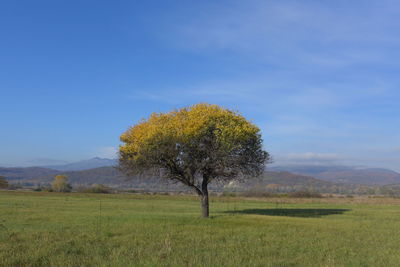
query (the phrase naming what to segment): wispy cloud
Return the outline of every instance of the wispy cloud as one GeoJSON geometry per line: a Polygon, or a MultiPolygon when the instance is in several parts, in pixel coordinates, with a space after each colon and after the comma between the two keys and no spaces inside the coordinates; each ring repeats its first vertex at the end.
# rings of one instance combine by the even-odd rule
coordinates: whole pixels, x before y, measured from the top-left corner
{"type": "Polygon", "coordinates": [[[287,155],[287,159],[292,160],[297,160],[301,161],[303,160],[310,161],[308,160],[325,161],[329,161],[336,160],[340,159],[338,155],[337,154],[327,153],[320,153],[309,152],[305,153],[291,153],[287,155]]]}
{"type": "MultiPolygon", "coordinates": [[[[184,85],[149,88],[149,92],[137,92],[131,97],[174,106],[180,106],[200,102],[217,103],[246,113],[260,125],[264,133],[266,145],[275,155],[283,155],[284,160],[299,161],[302,155],[304,161],[375,162],[362,155],[368,150],[387,147],[400,140],[392,133],[399,121],[398,105],[400,81],[397,76],[400,65],[395,59],[399,57],[400,33],[400,5],[394,1],[386,0],[377,2],[365,1],[334,1],[264,1],[239,1],[206,3],[195,15],[181,17],[183,22],[168,26],[168,36],[162,36],[173,48],[203,57],[211,57],[226,62],[225,66],[229,71],[206,78],[190,80],[184,85]],[[307,152],[311,148],[321,152],[307,152]]],[[[378,156],[393,165],[395,161],[386,150],[378,156]]]]}
{"type": "Polygon", "coordinates": [[[55,159],[47,158],[35,158],[37,159],[32,159],[27,161],[26,164],[27,165],[37,166],[50,165],[57,165],[64,164],[68,163],[68,161],[55,159]]]}
{"type": "Polygon", "coordinates": [[[98,149],[95,156],[103,158],[107,158],[112,159],[116,158],[117,156],[118,149],[116,147],[110,146],[104,146],[106,147],[102,147],[98,148],[98,149]]]}
{"type": "Polygon", "coordinates": [[[295,164],[310,165],[334,165],[341,164],[347,159],[342,156],[337,155],[339,154],[329,153],[304,152],[306,153],[291,153],[280,155],[275,156],[273,164],[276,165],[291,165],[295,164]]]}
{"type": "Polygon", "coordinates": [[[387,59],[400,42],[397,26],[392,22],[397,22],[398,13],[390,1],[382,1],[379,6],[369,3],[357,1],[351,4],[340,1],[336,1],[334,5],[328,2],[302,1],[234,1],[232,5],[215,4],[209,9],[214,11],[206,13],[206,15],[194,17],[177,29],[182,34],[177,36],[180,44],[188,49],[214,49],[232,50],[283,65],[288,61],[297,63],[337,67],[349,66],[356,63],[381,62],[383,58],[387,59]]]}
{"type": "Polygon", "coordinates": [[[274,159],[273,165],[277,166],[282,165],[319,165],[330,166],[339,165],[359,167],[367,168],[380,166],[379,167],[391,169],[396,171],[400,171],[399,162],[398,160],[391,157],[386,157],[383,155],[350,155],[352,156],[346,155],[331,153],[305,152],[307,153],[296,153],[280,154],[275,156],[274,159]]]}

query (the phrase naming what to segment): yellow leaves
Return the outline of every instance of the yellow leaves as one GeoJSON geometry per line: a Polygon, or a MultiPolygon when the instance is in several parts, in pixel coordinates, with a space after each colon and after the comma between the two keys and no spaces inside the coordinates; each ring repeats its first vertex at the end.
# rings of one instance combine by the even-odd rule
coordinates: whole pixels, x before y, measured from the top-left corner
{"type": "Polygon", "coordinates": [[[56,177],[55,175],[54,181],[57,182],[62,182],[67,181],[67,176],[65,175],[57,175],[56,177]]]}
{"type": "Polygon", "coordinates": [[[269,154],[262,150],[262,141],[259,128],[247,120],[239,113],[225,109],[219,106],[202,103],[166,113],[153,113],[146,119],[133,126],[121,135],[120,157],[119,158],[120,168],[130,175],[139,175],[145,172],[151,175],[159,175],[153,172],[162,170],[169,179],[180,181],[189,186],[196,184],[194,180],[202,177],[208,182],[214,179],[232,179],[240,174],[257,176],[263,171],[265,162],[269,159],[269,154]]]}
{"type": "Polygon", "coordinates": [[[132,155],[139,158],[142,150],[155,149],[164,143],[187,143],[193,140],[197,140],[212,132],[218,143],[228,148],[235,144],[257,135],[260,131],[258,127],[248,121],[240,114],[221,107],[217,105],[212,105],[204,103],[193,105],[193,106],[172,111],[168,113],[152,113],[147,120],[143,120],[129,129],[121,135],[120,139],[125,144],[120,146],[120,152],[132,155]]]}
{"type": "Polygon", "coordinates": [[[68,183],[68,179],[66,175],[59,175],[55,176],[54,180],[52,183],[52,190],[56,192],[67,192],[71,191],[71,187],[68,183]]]}

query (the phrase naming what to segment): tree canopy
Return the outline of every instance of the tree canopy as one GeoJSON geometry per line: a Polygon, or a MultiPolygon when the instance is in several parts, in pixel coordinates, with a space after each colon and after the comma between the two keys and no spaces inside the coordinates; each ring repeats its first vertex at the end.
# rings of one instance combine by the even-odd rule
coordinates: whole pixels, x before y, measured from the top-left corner
{"type": "Polygon", "coordinates": [[[56,177],[55,175],[54,181],[53,181],[51,186],[53,191],[56,192],[70,192],[72,188],[70,184],[68,182],[68,177],[65,175],[57,175],[56,177]]]}
{"type": "Polygon", "coordinates": [[[263,172],[266,163],[269,159],[269,154],[262,149],[262,142],[260,130],[257,126],[247,120],[239,113],[221,107],[217,105],[203,104],[198,104],[193,106],[165,113],[153,113],[148,119],[144,119],[121,135],[122,144],[119,150],[119,162],[121,170],[130,175],[156,175],[180,182],[192,188],[202,197],[203,202],[203,216],[208,217],[208,192],[207,185],[214,180],[229,181],[234,179],[258,176],[263,172]]]}

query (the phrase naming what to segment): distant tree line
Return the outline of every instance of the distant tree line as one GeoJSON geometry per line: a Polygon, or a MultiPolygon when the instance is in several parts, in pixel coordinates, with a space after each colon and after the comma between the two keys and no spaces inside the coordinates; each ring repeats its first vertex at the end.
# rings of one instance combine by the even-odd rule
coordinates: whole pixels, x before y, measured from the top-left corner
{"type": "Polygon", "coordinates": [[[4,176],[0,176],[0,189],[4,189],[9,187],[9,183],[8,182],[5,178],[4,176]]]}

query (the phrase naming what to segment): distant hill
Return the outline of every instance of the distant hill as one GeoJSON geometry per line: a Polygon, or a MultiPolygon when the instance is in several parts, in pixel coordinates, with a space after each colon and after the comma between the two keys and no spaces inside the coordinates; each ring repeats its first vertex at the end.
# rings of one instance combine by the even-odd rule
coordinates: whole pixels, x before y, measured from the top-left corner
{"type": "MultiPolygon", "coordinates": [[[[347,167],[343,169],[338,167],[334,169],[330,167],[326,170],[320,166],[318,170],[308,167],[299,169],[302,171],[307,170],[314,173],[320,177],[325,177],[319,179],[308,175],[292,173],[287,171],[279,171],[274,167],[265,172],[263,176],[253,179],[249,179],[242,183],[230,183],[226,185],[215,183],[210,184],[210,190],[219,191],[227,190],[230,191],[246,191],[251,190],[277,192],[290,192],[304,190],[315,190],[321,193],[358,194],[383,194],[400,195],[400,183],[396,182],[391,182],[397,173],[388,170],[376,169],[371,169],[355,170],[347,167]],[[381,183],[383,181],[382,177],[386,177],[384,181],[389,183],[383,185],[376,185],[376,180],[379,175],[381,183]],[[362,185],[360,184],[372,183],[369,185],[362,185]],[[349,177],[347,180],[342,177],[349,177]],[[373,177],[367,180],[366,177],[373,177]],[[372,175],[376,172],[376,176],[372,175]]],[[[188,190],[184,185],[177,184],[158,178],[142,179],[136,178],[127,180],[125,176],[114,167],[102,167],[85,170],[75,171],[61,171],[52,169],[37,167],[32,167],[28,168],[0,168],[0,175],[3,176],[13,184],[17,183],[27,186],[49,185],[56,174],[67,174],[70,183],[75,187],[82,185],[102,184],[118,188],[152,191],[184,191],[188,190]]],[[[292,171],[297,171],[293,167],[292,171]]]]}
{"type": "MultiPolygon", "coordinates": [[[[114,186],[119,186],[150,187],[148,188],[155,187],[171,186],[171,183],[161,182],[158,178],[146,179],[140,179],[136,178],[127,181],[126,177],[115,168],[113,167],[103,167],[77,171],[61,171],[44,168],[35,167],[33,168],[0,168],[0,175],[2,175],[12,182],[16,182],[33,185],[50,183],[56,174],[64,174],[68,176],[70,183],[74,185],[83,184],[92,184],[96,183],[114,186]]],[[[261,178],[249,179],[246,183],[239,185],[244,188],[248,188],[256,185],[261,186],[265,186],[269,184],[273,184],[283,186],[288,186],[305,188],[314,187],[325,187],[335,185],[329,182],[302,175],[293,174],[288,172],[279,172],[267,171],[261,178]]],[[[214,190],[222,186],[220,185],[213,185],[214,190]]]]}
{"type": "Polygon", "coordinates": [[[19,167],[12,168],[0,167],[0,175],[6,177],[6,179],[12,182],[20,182],[20,181],[24,182],[24,181],[32,179],[37,180],[46,180],[46,177],[53,177],[59,173],[57,170],[40,167],[36,167],[18,168],[19,167]]]}
{"type": "Polygon", "coordinates": [[[287,171],[293,173],[304,175],[308,175],[326,181],[337,183],[363,184],[368,185],[386,185],[400,183],[400,174],[394,171],[386,169],[370,168],[365,168],[363,169],[354,167],[344,166],[324,166],[302,165],[289,165],[287,166],[278,166],[269,168],[270,170],[277,171],[287,171]]]}
{"type": "Polygon", "coordinates": [[[108,185],[123,183],[125,178],[116,168],[112,167],[105,167],[95,168],[87,170],[75,171],[62,171],[51,169],[39,167],[29,167],[27,168],[0,168],[0,175],[6,177],[6,179],[12,182],[35,184],[45,184],[49,183],[53,180],[55,176],[59,174],[63,174],[67,175],[70,183],[75,184],[90,184],[97,183],[110,184],[108,185]]]}
{"type": "Polygon", "coordinates": [[[95,157],[95,158],[90,159],[72,163],[60,165],[56,165],[44,166],[44,168],[48,168],[57,170],[62,171],[76,171],[85,170],[102,167],[116,166],[117,164],[117,160],[115,159],[111,159],[95,157]]]}
{"type": "Polygon", "coordinates": [[[284,186],[300,186],[311,187],[332,186],[333,183],[317,179],[313,177],[303,175],[295,174],[285,171],[266,171],[262,177],[262,181],[267,184],[276,184],[284,186]]]}

